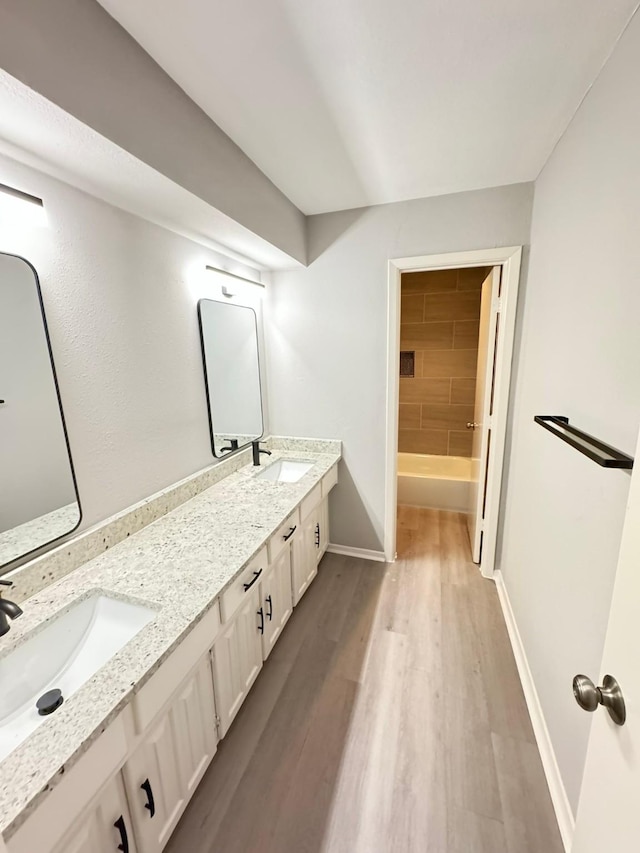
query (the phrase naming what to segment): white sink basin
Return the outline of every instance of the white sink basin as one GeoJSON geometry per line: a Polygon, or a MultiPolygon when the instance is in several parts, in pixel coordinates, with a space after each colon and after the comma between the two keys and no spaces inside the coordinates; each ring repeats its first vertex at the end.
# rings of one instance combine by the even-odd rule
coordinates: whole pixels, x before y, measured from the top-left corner
{"type": "Polygon", "coordinates": [[[78,602],[50,621],[41,629],[37,629],[13,650],[0,657],[0,761],[48,718],[38,714],[35,701],[46,692],[58,687],[64,699],[68,699],[104,664],[157,615],[153,610],[144,606],[125,602],[97,593],[78,602]]]}
{"type": "Polygon", "coordinates": [[[257,478],[262,479],[279,482],[294,483],[298,481],[314,466],[314,462],[302,460],[296,460],[282,459],[273,463],[257,474],[257,478]]]}

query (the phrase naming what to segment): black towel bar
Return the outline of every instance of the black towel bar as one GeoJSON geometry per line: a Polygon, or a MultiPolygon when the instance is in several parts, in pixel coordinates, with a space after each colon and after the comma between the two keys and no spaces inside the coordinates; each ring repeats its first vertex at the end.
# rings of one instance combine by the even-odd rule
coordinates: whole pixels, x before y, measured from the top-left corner
{"type": "Polygon", "coordinates": [[[632,469],[634,464],[634,458],[601,441],[569,424],[569,419],[564,416],[539,416],[534,417],[534,421],[601,466],[607,468],[632,469]]]}

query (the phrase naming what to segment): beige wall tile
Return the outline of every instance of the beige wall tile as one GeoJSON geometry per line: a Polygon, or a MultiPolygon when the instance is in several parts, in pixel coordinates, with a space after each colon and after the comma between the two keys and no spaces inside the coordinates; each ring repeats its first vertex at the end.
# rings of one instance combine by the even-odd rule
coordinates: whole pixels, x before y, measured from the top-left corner
{"type": "Polygon", "coordinates": [[[479,338],[479,320],[468,320],[466,321],[456,321],[454,325],[454,343],[453,345],[455,349],[477,349],[479,338]]]}
{"type": "Polygon", "coordinates": [[[421,415],[421,404],[417,403],[413,404],[407,403],[400,403],[399,408],[399,426],[400,430],[407,429],[420,429],[421,415]]]}
{"type": "Polygon", "coordinates": [[[460,291],[477,290],[481,290],[482,284],[490,272],[491,267],[479,267],[477,268],[462,269],[458,270],[458,282],[457,289],[460,291]]]}
{"type": "Polygon", "coordinates": [[[434,350],[424,352],[422,370],[422,376],[426,378],[475,378],[476,374],[477,350],[434,350]]]}
{"type": "Polygon", "coordinates": [[[427,323],[402,323],[401,328],[401,349],[417,350],[436,349],[449,349],[453,347],[454,326],[453,322],[431,322],[427,323]]]}
{"type": "Polygon", "coordinates": [[[403,273],[401,277],[401,290],[403,297],[405,293],[424,293],[449,292],[457,290],[458,282],[458,270],[438,270],[421,272],[403,273]]]}
{"type": "Polygon", "coordinates": [[[450,430],[466,430],[466,423],[473,420],[474,407],[469,405],[446,405],[422,404],[421,429],[450,430]]]}
{"type": "Polygon", "coordinates": [[[450,390],[450,381],[445,378],[415,379],[407,378],[400,378],[400,403],[426,403],[441,404],[449,402],[450,390]]]}
{"type": "Polygon", "coordinates": [[[403,293],[401,299],[401,323],[421,323],[424,318],[424,296],[420,294],[415,295],[403,293]]]}
{"type": "Polygon", "coordinates": [[[424,321],[441,321],[472,320],[479,319],[480,313],[480,303],[481,293],[477,291],[470,291],[466,292],[444,293],[429,294],[425,295],[424,321]]]}
{"type": "Polygon", "coordinates": [[[464,404],[473,405],[475,402],[475,392],[476,379],[451,379],[451,404],[464,404]]]}
{"type": "Polygon", "coordinates": [[[447,431],[427,430],[400,430],[398,448],[400,452],[432,454],[437,455],[447,455],[448,445],[448,435],[447,431]]]}
{"type": "Polygon", "coordinates": [[[465,430],[463,431],[451,431],[448,433],[449,437],[448,455],[455,456],[470,457],[472,452],[473,430],[465,430]]]}

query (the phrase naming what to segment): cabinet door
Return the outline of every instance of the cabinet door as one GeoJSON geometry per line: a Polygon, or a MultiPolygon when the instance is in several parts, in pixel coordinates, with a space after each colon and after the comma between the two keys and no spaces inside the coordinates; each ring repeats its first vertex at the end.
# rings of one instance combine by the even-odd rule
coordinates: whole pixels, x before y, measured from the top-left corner
{"type": "Polygon", "coordinates": [[[317,527],[319,518],[319,508],[316,508],[303,520],[299,536],[295,538],[292,555],[293,563],[292,567],[293,595],[294,605],[298,603],[300,599],[317,573],[317,560],[318,546],[316,545],[318,533],[317,527]]]}
{"type": "Polygon", "coordinates": [[[318,534],[317,541],[319,541],[319,546],[317,550],[317,561],[319,562],[326,551],[329,543],[329,519],[328,498],[325,498],[322,502],[319,508],[318,527],[318,534]]]}
{"type": "Polygon", "coordinates": [[[220,722],[220,737],[224,736],[246,696],[262,666],[262,649],[261,636],[258,629],[260,619],[258,612],[261,606],[260,590],[257,585],[254,590],[222,631],[213,648],[213,664],[216,705],[220,722]]]}
{"type": "Polygon", "coordinates": [[[209,656],[205,655],[197,669],[179,691],[168,709],[154,726],[124,768],[128,796],[140,853],[155,853],[163,849],[196,786],[216,751],[217,737],[212,677],[209,656]]]}
{"type": "Polygon", "coordinates": [[[292,612],[291,548],[287,546],[274,563],[266,579],[262,584],[262,604],[264,616],[264,632],[262,636],[262,648],[264,661],[266,660],[282,631],[292,612]]]}
{"type": "MultiPolygon", "coordinates": [[[[73,827],[64,839],[54,849],[54,853],[115,853],[119,850],[123,850],[127,853],[137,853],[136,843],[121,774],[119,772],[108,784],[99,796],[96,802],[90,807],[88,815],[83,821],[73,827]]],[[[42,853],[50,848],[43,839],[42,853]]]]}

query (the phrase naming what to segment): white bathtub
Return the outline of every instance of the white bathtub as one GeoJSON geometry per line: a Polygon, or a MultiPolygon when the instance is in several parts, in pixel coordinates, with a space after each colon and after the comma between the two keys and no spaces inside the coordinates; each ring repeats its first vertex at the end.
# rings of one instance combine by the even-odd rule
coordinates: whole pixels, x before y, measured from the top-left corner
{"type": "Polygon", "coordinates": [[[425,455],[399,452],[398,457],[398,504],[464,512],[468,511],[469,492],[472,468],[472,460],[465,457],[425,455]]]}

